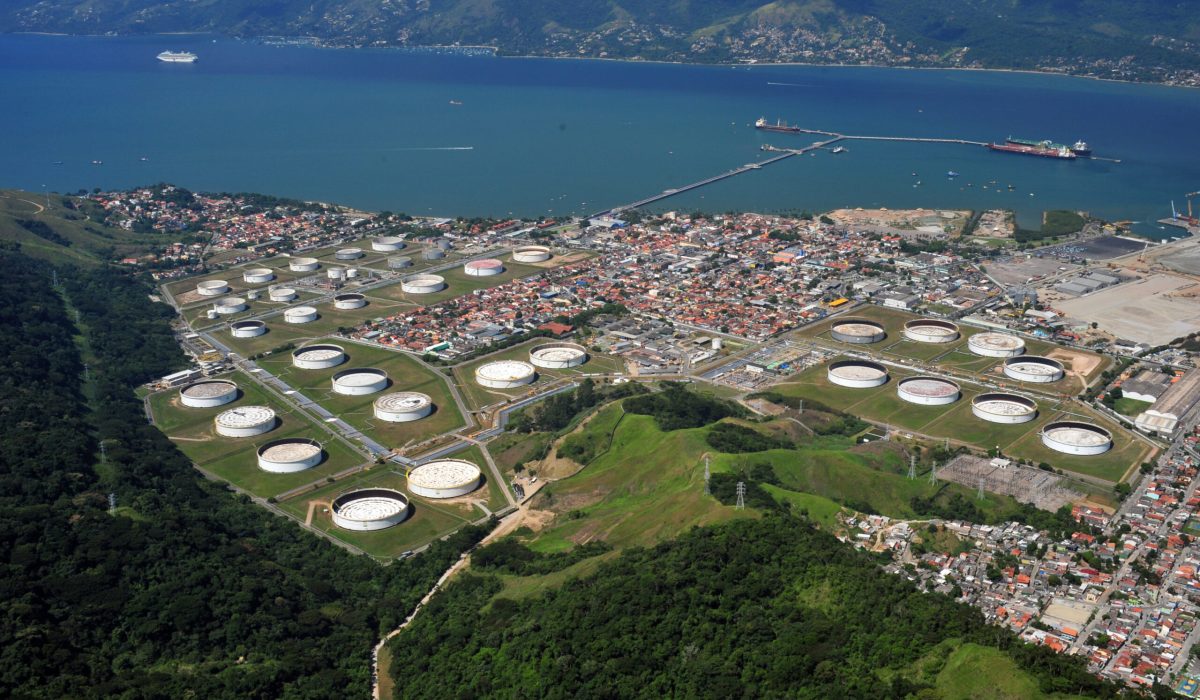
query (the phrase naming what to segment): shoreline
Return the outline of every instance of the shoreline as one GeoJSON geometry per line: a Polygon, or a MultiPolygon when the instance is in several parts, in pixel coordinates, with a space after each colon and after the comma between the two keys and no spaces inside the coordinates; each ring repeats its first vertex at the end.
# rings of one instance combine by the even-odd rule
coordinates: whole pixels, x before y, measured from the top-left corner
{"type": "Polygon", "coordinates": [[[870,63],[832,63],[789,61],[698,62],[677,60],[589,56],[562,56],[527,54],[504,54],[498,47],[485,45],[462,45],[424,44],[400,46],[361,46],[326,44],[318,37],[302,35],[291,36],[279,35],[267,35],[255,37],[239,37],[201,31],[164,32],[141,34],[78,34],[59,32],[22,31],[8,33],[12,35],[94,38],[120,38],[166,36],[210,36],[236,41],[257,42],[278,48],[297,47],[293,44],[275,44],[263,40],[303,41],[310,48],[337,50],[380,50],[403,51],[438,50],[452,51],[469,50],[487,50],[497,59],[527,59],[581,61],[599,61],[638,64],[709,67],[724,67],[752,69],[758,67],[856,68],[893,69],[921,71],[963,71],[987,73],[1021,74],[1078,79],[1129,85],[1144,85],[1184,89],[1200,89],[1200,85],[1177,84],[1159,81],[1121,79],[1034,68],[935,66],[922,66],[870,63]]]}

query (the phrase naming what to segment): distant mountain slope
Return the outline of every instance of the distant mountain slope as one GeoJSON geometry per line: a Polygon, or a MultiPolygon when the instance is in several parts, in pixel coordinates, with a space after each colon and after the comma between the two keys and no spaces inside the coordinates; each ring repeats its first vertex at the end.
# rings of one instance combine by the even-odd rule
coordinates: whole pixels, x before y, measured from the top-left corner
{"type": "Polygon", "coordinates": [[[632,57],[698,61],[757,60],[1049,68],[1117,77],[1163,78],[1167,73],[1200,69],[1200,15],[1192,2],[1176,0],[782,0],[672,0],[322,0],[9,0],[0,11],[0,31],[50,31],[76,33],[139,33],[202,31],[238,36],[307,36],[335,45],[409,45],[458,44],[486,45],[508,54],[632,57]]]}

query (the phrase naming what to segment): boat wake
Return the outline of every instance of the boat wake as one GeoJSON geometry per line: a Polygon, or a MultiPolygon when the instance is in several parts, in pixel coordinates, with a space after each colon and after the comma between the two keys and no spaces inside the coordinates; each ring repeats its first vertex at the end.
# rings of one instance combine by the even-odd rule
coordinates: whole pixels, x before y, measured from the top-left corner
{"type": "Polygon", "coordinates": [[[780,82],[767,82],[767,85],[774,86],[802,87],[814,87],[813,85],[807,84],[803,84],[780,82]]]}
{"type": "Polygon", "coordinates": [[[393,151],[467,151],[474,150],[474,146],[414,146],[412,147],[398,147],[382,150],[393,151]]]}

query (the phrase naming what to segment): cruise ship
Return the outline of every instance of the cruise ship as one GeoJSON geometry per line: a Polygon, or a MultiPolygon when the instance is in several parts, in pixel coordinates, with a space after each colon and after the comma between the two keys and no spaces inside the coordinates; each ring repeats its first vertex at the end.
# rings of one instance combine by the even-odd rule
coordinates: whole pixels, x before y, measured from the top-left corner
{"type": "Polygon", "coordinates": [[[156,56],[159,61],[171,63],[194,63],[198,58],[196,54],[189,52],[164,51],[156,56]]]}

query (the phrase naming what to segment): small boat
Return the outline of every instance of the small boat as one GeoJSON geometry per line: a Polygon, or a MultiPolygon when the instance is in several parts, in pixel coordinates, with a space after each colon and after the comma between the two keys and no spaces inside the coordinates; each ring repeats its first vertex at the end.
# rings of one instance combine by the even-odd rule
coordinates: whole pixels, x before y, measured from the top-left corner
{"type": "Polygon", "coordinates": [[[103,161],[101,160],[93,160],[92,159],[91,164],[95,166],[103,165],[103,161]]]}
{"type": "Polygon", "coordinates": [[[841,146],[836,146],[838,147],[833,148],[831,152],[834,154],[840,154],[846,152],[845,148],[841,146]]]}
{"type": "Polygon", "coordinates": [[[449,99],[449,104],[453,106],[460,106],[464,103],[463,102],[459,100],[451,99],[450,101],[449,99]]]}
{"type": "Polygon", "coordinates": [[[64,162],[60,160],[59,161],[55,161],[54,160],[53,165],[57,166],[60,166],[64,164],[64,162]]]}
{"type": "Polygon", "coordinates": [[[960,175],[958,172],[954,171],[950,170],[952,171],[947,171],[947,177],[952,178],[958,177],[960,175]]]}
{"type": "Polygon", "coordinates": [[[147,162],[150,160],[147,156],[143,156],[138,159],[142,162],[147,162]]]}

